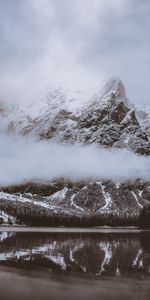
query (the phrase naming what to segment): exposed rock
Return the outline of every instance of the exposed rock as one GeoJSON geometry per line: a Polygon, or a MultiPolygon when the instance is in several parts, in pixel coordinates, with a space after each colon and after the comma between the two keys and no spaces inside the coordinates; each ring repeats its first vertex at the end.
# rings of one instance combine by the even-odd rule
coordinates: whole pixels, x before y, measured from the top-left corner
{"type": "Polygon", "coordinates": [[[102,181],[100,182],[95,180],[86,182],[73,182],[65,180],[59,180],[43,184],[45,183],[37,183],[35,182],[22,185],[5,187],[0,189],[4,191],[0,193],[0,199],[6,199],[14,201],[12,197],[20,195],[18,198],[18,204],[25,201],[29,198],[31,202],[35,201],[36,205],[42,203],[46,204],[48,209],[52,209],[59,212],[63,210],[74,215],[79,214],[83,216],[86,215],[90,215],[94,213],[102,214],[107,212],[107,213],[123,215],[126,213],[130,215],[138,215],[143,206],[150,203],[150,183],[142,180],[128,181],[121,183],[117,183],[110,181],[102,181]]]}
{"type": "MultiPolygon", "coordinates": [[[[141,155],[150,155],[150,126],[148,122],[144,123],[147,118],[147,112],[142,113],[142,119],[145,121],[140,121],[141,115],[137,113],[135,108],[129,105],[123,83],[119,80],[110,80],[101,93],[94,96],[92,100],[83,105],[81,109],[72,109],[66,101],[66,96],[59,91],[50,94],[46,101],[44,110],[39,109],[38,113],[23,112],[4,110],[0,107],[1,125],[1,131],[4,132],[18,134],[28,136],[33,136],[39,139],[47,139],[52,140],[58,143],[75,143],[90,144],[94,143],[106,147],[125,148],[141,155]]],[[[86,215],[94,213],[100,214],[105,213],[119,214],[126,213],[131,215],[139,213],[143,206],[150,202],[150,183],[138,180],[116,184],[110,181],[99,181],[94,180],[86,182],[73,182],[63,179],[56,179],[55,182],[47,183],[27,183],[20,185],[1,188],[0,199],[4,198],[16,201],[11,199],[11,195],[18,195],[18,201],[23,201],[24,197],[33,202],[34,200],[43,202],[49,209],[53,209],[57,212],[64,211],[70,214],[86,215]],[[19,200],[20,194],[22,198],[19,200]]]]}
{"type": "Polygon", "coordinates": [[[46,101],[44,112],[42,112],[42,108],[36,116],[32,116],[31,111],[17,113],[9,114],[8,123],[4,131],[12,134],[12,132],[28,136],[35,136],[40,139],[52,139],[59,143],[80,143],[89,144],[94,143],[110,147],[126,148],[143,155],[150,155],[150,144],[149,131],[146,131],[146,128],[141,127],[134,109],[128,103],[126,96],[126,92],[123,83],[119,80],[110,80],[103,89],[101,93],[94,96],[92,100],[84,105],[80,111],[76,109],[68,110],[69,104],[65,106],[66,97],[59,90],[54,93],[51,93],[46,101]]]}

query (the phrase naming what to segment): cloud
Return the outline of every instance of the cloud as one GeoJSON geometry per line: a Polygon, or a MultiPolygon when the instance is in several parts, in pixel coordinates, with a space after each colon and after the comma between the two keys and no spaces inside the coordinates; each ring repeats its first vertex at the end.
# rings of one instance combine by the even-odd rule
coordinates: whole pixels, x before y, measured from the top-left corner
{"type": "Polygon", "coordinates": [[[149,36],[150,24],[149,20],[150,4],[148,0],[141,1],[135,0],[55,0],[27,0],[25,1],[15,0],[0,1],[0,36],[1,40],[0,59],[0,99],[3,101],[9,101],[23,103],[27,103],[34,102],[43,97],[49,89],[61,86],[73,89],[80,89],[84,91],[86,96],[91,94],[101,88],[103,82],[113,76],[121,77],[127,87],[129,97],[134,101],[140,100],[149,96],[150,92],[149,83],[149,68],[150,60],[149,56],[150,48],[149,36]]]}
{"type": "Polygon", "coordinates": [[[103,148],[99,148],[93,145],[89,146],[77,145],[60,145],[50,142],[36,142],[32,140],[18,139],[20,140],[1,136],[0,159],[1,170],[0,175],[0,184],[4,185],[23,182],[23,181],[38,180],[50,180],[61,177],[66,177],[74,180],[79,179],[93,178],[102,179],[110,179],[120,181],[127,179],[133,179],[137,178],[137,173],[139,178],[150,179],[150,158],[136,155],[126,150],[119,150],[115,149],[109,150],[103,148]]]}

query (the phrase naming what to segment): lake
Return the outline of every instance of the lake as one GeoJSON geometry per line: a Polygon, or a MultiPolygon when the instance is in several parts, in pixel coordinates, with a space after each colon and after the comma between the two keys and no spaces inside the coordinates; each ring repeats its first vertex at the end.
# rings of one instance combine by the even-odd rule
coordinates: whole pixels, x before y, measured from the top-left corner
{"type": "Polygon", "coordinates": [[[14,228],[0,227],[0,300],[35,299],[39,300],[44,299],[87,299],[116,299],[120,299],[145,300],[150,299],[150,231],[140,231],[132,229],[127,229],[123,230],[119,229],[73,229],[59,228],[55,229],[21,228],[14,228]]]}

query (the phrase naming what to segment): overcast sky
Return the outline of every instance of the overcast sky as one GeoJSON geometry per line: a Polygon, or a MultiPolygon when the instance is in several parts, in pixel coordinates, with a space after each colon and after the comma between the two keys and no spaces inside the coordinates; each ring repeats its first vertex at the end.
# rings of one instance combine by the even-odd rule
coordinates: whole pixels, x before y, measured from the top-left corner
{"type": "Polygon", "coordinates": [[[88,94],[92,93],[101,88],[102,83],[113,76],[121,78],[126,86],[128,95],[130,99],[135,102],[150,98],[150,86],[149,82],[150,64],[150,0],[30,0],[0,0],[0,99],[4,101],[10,101],[27,102],[36,101],[40,98],[51,88],[61,86],[67,88],[83,90],[88,94]]]}

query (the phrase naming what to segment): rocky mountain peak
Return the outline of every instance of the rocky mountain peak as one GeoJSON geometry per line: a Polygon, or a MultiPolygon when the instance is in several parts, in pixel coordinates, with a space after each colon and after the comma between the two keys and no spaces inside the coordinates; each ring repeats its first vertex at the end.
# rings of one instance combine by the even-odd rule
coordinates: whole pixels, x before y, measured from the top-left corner
{"type": "MultiPolygon", "coordinates": [[[[121,80],[114,79],[107,82],[101,93],[91,99],[91,101],[83,104],[81,96],[70,94],[68,96],[63,92],[58,90],[54,93],[50,93],[48,99],[42,100],[36,108],[34,105],[25,111],[18,109],[14,110],[12,114],[4,115],[5,110],[0,108],[0,131],[2,132],[35,137],[39,140],[51,140],[58,143],[71,144],[93,144],[100,145],[106,148],[128,149],[140,155],[150,155],[150,133],[148,137],[148,129],[141,122],[134,108],[129,105],[126,96],[125,88],[121,80]]],[[[133,181],[117,183],[109,180],[103,180],[95,179],[76,182],[72,182],[58,178],[54,182],[44,183],[30,183],[9,187],[2,187],[0,191],[0,196],[1,210],[6,209],[6,200],[13,212],[19,206],[19,211],[25,207],[27,202],[31,207],[35,207],[35,211],[39,213],[41,207],[43,216],[43,210],[46,206],[46,213],[62,215],[86,217],[95,214],[94,217],[103,214],[126,217],[128,215],[133,218],[139,214],[144,205],[148,205],[150,200],[150,183],[145,181],[139,181],[139,179],[133,181]]],[[[104,225],[109,225],[105,221],[104,225]]]]}
{"type": "Polygon", "coordinates": [[[123,83],[120,79],[110,79],[104,86],[102,90],[102,97],[105,97],[110,95],[113,94],[117,97],[123,100],[126,100],[126,90],[123,83]]]}
{"type": "Polygon", "coordinates": [[[126,91],[124,86],[121,80],[118,80],[116,84],[116,93],[117,97],[118,97],[122,99],[126,99],[126,91]]]}
{"type": "Polygon", "coordinates": [[[111,147],[126,148],[141,154],[150,155],[150,144],[148,134],[148,130],[141,126],[141,124],[134,109],[129,106],[127,101],[125,88],[121,80],[116,79],[112,79],[107,82],[100,94],[92,98],[90,102],[84,102],[84,106],[80,107],[80,96],[72,95],[65,96],[62,92],[59,91],[49,95],[48,104],[45,101],[41,102],[37,109],[33,105],[32,110],[34,113],[31,118],[30,110],[22,113],[20,112],[14,113],[5,118],[1,116],[1,123],[0,130],[5,132],[35,137],[38,139],[51,139],[58,143],[73,143],[90,144],[94,143],[102,145],[106,147],[111,147]],[[78,103],[80,108],[76,110],[78,103]],[[6,122],[2,121],[6,118],[6,122]]]}

